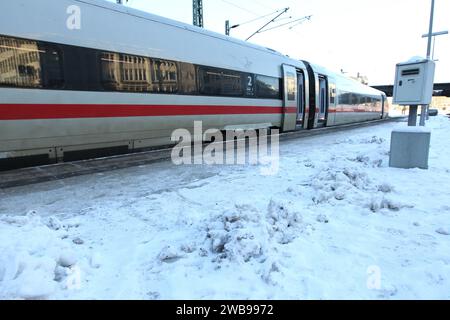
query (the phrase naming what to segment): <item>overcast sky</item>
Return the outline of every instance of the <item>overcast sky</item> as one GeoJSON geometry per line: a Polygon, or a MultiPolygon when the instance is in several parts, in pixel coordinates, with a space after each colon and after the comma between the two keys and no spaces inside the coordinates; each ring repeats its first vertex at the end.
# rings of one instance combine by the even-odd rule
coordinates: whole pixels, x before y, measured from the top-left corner
{"type": "MultiPolygon", "coordinates": [[[[307,60],[324,66],[332,70],[338,71],[342,69],[350,75],[354,75],[358,72],[368,77],[370,85],[394,83],[395,63],[405,61],[414,56],[426,56],[427,40],[420,37],[428,31],[431,0],[271,0],[203,0],[205,29],[223,33],[225,20],[229,19],[232,25],[245,22],[286,7],[291,8],[283,17],[300,18],[307,15],[312,15],[311,22],[305,22],[290,30],[286,27],[256,35],[250,41],[276,50],[295,58],[307,60]]],[[[176,20],[192,24],[192,0],[129,0],[128,6],[176,20]]],[[[438,59],[435,82],[450,82],[450,35],[436,37],[435,59],[438,59]]],[[[450,0],[436,0],[434,31],[450,30],[450,0]]],[[[271,18],[268,17],[232,30],[230,35],[244,40],[271,18]]]]}

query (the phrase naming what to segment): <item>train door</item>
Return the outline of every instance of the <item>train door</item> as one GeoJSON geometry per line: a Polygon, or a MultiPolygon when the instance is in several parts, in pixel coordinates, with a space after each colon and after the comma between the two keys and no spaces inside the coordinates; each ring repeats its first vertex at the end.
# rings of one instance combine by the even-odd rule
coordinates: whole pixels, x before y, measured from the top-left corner
{"type": "Polygon", "coordinates": [[[336,84],[335,79],[331,78],[328,78],[328,84],[329,90],[328,88],[329,97],[329,101],[328,110],[326,118],[326,125],[329,126],[335,125],[336,111],[337,107],[336,90],[336,84]]]}
{"type": "Polygon", "coordinates": [[[297,120],[297,127],[302,128],[304,127],[305,117],[305,111],[306,107],[305,102],[305,80],[303,72],[299,71],[301,72],[297,72],[298,89],[297,92],[298,101],[297,120]]]}
{"type": "Polygon", "coordinates": [[[324,76],[319,76],[319,97],[318,102],[319,100],[318,106],[319,116],[318,114],[319,123],[326,124],[326,119],[328,108],[329,103],[328,102],[328,87],[327,80],[324,76]]]}
{"type": "Polygon", "coordinates": [[[382,97],[382,106],[381,115],[381,119],[385,118],[384,117],[385,109],[386,98],[383,94],[382,97]]]}
{"type": "Polygon", "coordinates": [[[297,92],[298,88],[297,83],[297,71],[295,67],[287,65],[283,65],[283,77],[284,85],[283,100],[284,108],[283,106],[282,131],[291,131],[295,130],[297,125],[298,105],[298,99],[297,92]]]}

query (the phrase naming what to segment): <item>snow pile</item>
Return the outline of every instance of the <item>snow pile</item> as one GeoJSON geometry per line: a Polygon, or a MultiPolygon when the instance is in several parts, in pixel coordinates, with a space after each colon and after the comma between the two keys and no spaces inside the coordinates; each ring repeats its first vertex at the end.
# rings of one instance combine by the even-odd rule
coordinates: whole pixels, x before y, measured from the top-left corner
{"type": "MultiPolygon", "coordinates": [[[[387,163],[386,154],[382,158],[378,152],[373,158],[370,154],[359,155],[345,158],[333,157],[329,160],[330,164],[311,176],[312,200],[316,206],[325,203],[335,206],[344,206],[351,207],[359,204],[364,208],[370,209],[370,211],[375,212],[385,209],[393,211],[399,211],[403,208],[412,208],[415,206],[396,200],[394,200],[395,196],[391,196],[395,189],[389,182],[384,181],[375,181],[369,174],[374,169],[387,167],[387,163]]],[[[367,144],[384,144],[386,140],[376,137],[369,139],[363,139],[360,143],[367,144]]]]}
{"type": "Polygon", "coordinates": [[[210,243],[210,250],[217,255],[218,259],[226,259],[247,262],[251,259],[255,259],[260,258],[269,251],[269,239],[268,226],[260,212],[252,207],[245,205],[244,206],[236,205],[235,210],[226,211],[214,217],[211,222],[207,225],[207,237],[210,243]]]}
{"type": "Polygon", "coordinates": [[[217,255],[216,262],[225,259],[240,262],[249,262],[252,258],[260,261],[264,261],[271,256],[276,248],[277,244],[287,244],[292,242],[296,237],[300,236],[305,229],[301,214],[297,212],[291,212],[285,204],[271,200],[269,204],[266,212],[261,212],[255,208],[249,205],[236,205],[232,210],[228,210],[213,217],[206,227],[207,238],[211,252],[217,255]]]}
{"type": "Polygon", "coordinates": [[[70,285],[69,278],[73,273],[73,268],[77,263],[77,255],[69,243],[62,240],[66,235],[70,225],[62,225],[60,221],[54,217],[43,219],[36,212],[32,211],[24,216],[0,216],[0,299],[47,299],[59,289],[66,289],[70,285]]]}

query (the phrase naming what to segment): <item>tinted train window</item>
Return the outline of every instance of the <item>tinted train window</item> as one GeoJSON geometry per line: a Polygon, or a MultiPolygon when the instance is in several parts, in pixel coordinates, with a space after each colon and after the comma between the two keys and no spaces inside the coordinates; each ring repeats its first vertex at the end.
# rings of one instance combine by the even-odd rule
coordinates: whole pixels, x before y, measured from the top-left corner
{"type": "Polygon", "coordinates": [[[104,52],[100,54],[101,66],[101,78],[102,84],[105,90],[114,91],[139,92],[166,93],[176,93],[178,90],[178,69],[175,62],[168,61],[157,59],[152,59],[144,57],[126,54],[104,52]]]}
{"type": "Polygon", "coordinates": [[[39,46],[36,41],[23,40],[0,36],[0,85],[19,87],[40,88],[43,86],[41,70],[41,54],[46,53],[39,46]]]}
{"type": "Polygon", "coordinates": [[[320,92],[320,113],[325,113],[326,109],[326,97],[325,90],[323,87],[320,92]]]}
{"type": "Polygon", "coordinates": [[[154,85],[154,92],[167,93],[176,93],[178,90],[178,71],[177,65],[175,62],[157,59],[151,59],[151,63],[152,67],[151,70],[152,78],[152,82],[154,85]]]}
{"type": "MultiPolygon", "coordinates": [[[[36,88],[73,90],[80,91],[109,91],[176,94],[199,94],[217,96],[281,99],[281,88],[283,84],[283,79],[258,75],[236,71],[195,65],[190,63],[178,62],[149,57],[139,56],[125,53],[111,52],[76,46],[59,44],[0,36],[0,86],[36,88]]],[[[289,97],[295,100],[295,78],[292,76],[289,97]]]]}
{"type": "Polygon", "coordinates": [[[236,72],[229,71],[226,71],[222,72],[222,95],[229,96],[242,96],[243,94],[242,76],[240,73],[236,72]]]}
{"type": "Polygon", "coordinates": [[[62,63],[62,55],[60,49],[55,46],[47,45],[42,45],[43,51],[45,51],[41,53],[41,63],[42,69],[43,83],[45,88],[50,88],[54,89],[61,88],[64,84],[63,70],[62,63]]]}
{"type": "Polygon", "coordinates": [[[339,104],[345,105],[349,105],[351,102],[351,94],[347,92],[341,91],[339,95],[339,104]]]}
{"type": "Polygon", "coordinates": [[[222,77],[221,72],[215,69],[202,67],[199,67],[198,73],[199,81],[199,93],[207,95],[220,95],[222,91],[222,85],[221,81],[222,77]]]}
{"type": "Polygon", "coordinates": [[[103,91],[104,89],[101,83],[101,66],[98,58],[99,54],[97,50],[78,47],[61,45],[60,47],[63,53],[64,59],[64,88],[69,90],[92,91],[103,91]]]}
{"type": "MultiPolygon", "coordinates": [[[[280,98],[280,82],[278,78],[258,75],[256,77],[256,93],[259,98],[278,99],[280,98]]],[[[295,101],[295,79],[292,84],[294,87],[290,87],[291,97],[292,99],[292,93],[295,101]]]]}
{"type": "Polygon", "coordinates": [[[101,73],[101,80],[103,87],[107,90],[120,91],[120,84],[122,77],[122,73],[120,69],[121,64],[119,55],[112,53],[105,53],[100,53],[101,73]]]}
{"type": "Polygon", "coordinates": [[[330,91],[330,104],[334,104],[335,102],[336,93],[336,89],[334,88],[333,87],[330,91]]]}
{"type": "Polygon", "coordinates": [[[286,75],[287,79],[287,99],[291,101],[295,101],[296,99],[296,83],[295,79],[296,79],[294,74],[288,72],[286,75]]]}
{"type": "MultiPolygon", "coordinates": [[[[140,57],[127,54],[113,54],[113,60],[106,70],[101,70],[105,73],[113,73],[114,79],[119,91],[142,92],[151,92],[156,90],[155,89],[150,81],[150,59],[148,58],[140,57]]],[[[103,67],[105,67],[104,63],[103,67]]]]}
{"type": "Polygon", "coordinates": [[[109,53],[109,59],[102,56],[102,73],[104,76],[111,75],[110,82],[112,85],[111,89],[119,91],[136,92],[152,92],[157,90],[158,84],[154,85],[151,81],[150,72],[150,59],[148,58],[125,54],[113,54],[109,53]]]}
{"type": "Polygon", "coordinates": [[[206,95],[231,96],[243,96],[242,74],[238,72],[229,71],[215,68],[203,67],[199,67],[198,78],[199,76],[199,93],[206,95]]]}
{"type": "Polygon", "coordinates": [[[179,87],[180,93],[185,94],[196,94],[197,92],[196,76],[195,65],[187,63],[179,63],[179,67],[180,81],[179,87]]]}

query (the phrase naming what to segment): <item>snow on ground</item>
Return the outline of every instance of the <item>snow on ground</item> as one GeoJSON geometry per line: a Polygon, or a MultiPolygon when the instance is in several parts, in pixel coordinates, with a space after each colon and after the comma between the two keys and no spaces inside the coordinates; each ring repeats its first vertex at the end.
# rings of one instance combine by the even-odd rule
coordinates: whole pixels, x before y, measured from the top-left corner
{"type": "Polygon", "coordinates": [[[273,176],[262,176],[259,166],[175,166],[168,162],[0,191],[0,299],[395,299],[450,299],[450,120],[444,117],[431,118],[428,126],[433,129],[429,170],[388,168],[390,131],[406,123],[393,123],[282,142],[280,172],[273,176]]]}

